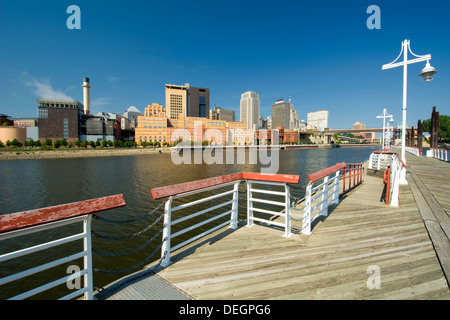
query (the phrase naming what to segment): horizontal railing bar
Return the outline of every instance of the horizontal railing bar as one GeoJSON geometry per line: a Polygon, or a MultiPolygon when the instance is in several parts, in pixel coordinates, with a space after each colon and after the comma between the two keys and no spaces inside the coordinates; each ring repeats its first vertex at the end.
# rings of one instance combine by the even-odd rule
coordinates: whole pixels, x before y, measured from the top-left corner
{"type": "Polygon", "coordinates": [[[249,191],[257,193],[261,193],[275,195],[285,196],[287,194],[284,192],[279,192],[267,190],[257,189],[253,189],[253,188],[249,190],[249,191]]]}
{"type": "Polygon", "coordinates": [[[284,217],[287,215],[283,213],[263,209],[251,207],[250,210],[251,210],[263,213],[271,214],[279,216],[283,216],[284,217]]]}
{"type": "Polygon", "coordinates": [[[274,205],[283,206],[283,207],[287,204],[285,203],[284,203],[273,201],[261,199],[253,198],[248,199],[251,201],[262,203],[270,204],[274,205]]]}
{"type": "Polygon", "coordinates": [[[223,217],[224,216],[231,213],[233,210],[229,210],[229,211],[223,213],[219,215],[213,217],[209,219],[203,221],[194,225],[184,229],[175,233],[173,233],[171,237],[174,238],[180,235],[193,230],[201,226],[206,224],[223,217]]]}
{"type": "Polygon", "coordinates": [[[14,213],[0,216],[0,233],[13,230],[19,229],[70,218],[83,215],[96,213],[111,209],[118,208],[126,205],[123,195],[119,193],[119,195],[110,196],[60,205],[14,213]]]}
{"type": "Polygon", "coordinates": [[[25,235],[42,231],[59,227],[79,222],[87,220],[88,215],[83,215],[85,216],[80,216],[63,220],[56,221],[45,224],[34,226],[24,229],[15,230],[7,232],[0,234],[0,240],[4,240],[25,235]]]}
{"type": "Polygon", "coordinates": [[[9,299],[10,300],[21,300],[37,294],[41,292],[57,286],[61,284],[65,283],[70,279],[76,277],[80,277],[86,274],[87,274],[87,270],[85,269],[79,272],[75,273],[46,284],[21,294],[9,299]]]}
{"type": "Polygon", "coordinates": [[[60,245],[70,242],[82,239],[86,237],[86,233],[82,233],[63,238],[59,239],[49,242],[30,247],[1,255],[0,258],[0,262],[2,262],[19,257],[25,255],[36,252],[40,251],[60,245]]]}
{"type": "Polygon", "coordinates": [[[276,182],[266,181],[252,180],[248,180],[249,183],[254,184],[270,185],[277,186],[283,186],[284,184],[285,183],[276,182]]]}
{"type": "Polygon", "coordinates": [[[181,222],[192,218],[208,212],[225,206],[233,203],[234,201],[235,200],[230,200],[230,201],[222,203],[212,207],[202,210],[187,216],[180,218],[176,220],[172,221],[172,225],[174,225],[181,222]]]}
{"type": "Polygon", "coordinates": [[[286,226],[282,223],[277,222],[263,219],[254,217],[253,216],[252,220],[261,222],[273,225],[276,225],[281,227],[285,227],[286,226]]]}
{"type": "Polygon", "coordinates": [[[173,200],[174,199],[185,197],[196,194],[213,190],[229,186],[229,185],[233,185],[237,182],[235,181],[231,181],[233,182],[224,183],[222,184],[209,187],[187,192],[178,194],[173,196],[173,200]]]}
{"type": "Polygon", "coordinates": [[[312,212],[319,206],[323,204],[328,200],[326,199],[325,199],[321,201],[313,207],[312,206],[311,212],[312,212]]]}
{"type": "Polygon", "coordinates": [[[88,291],[88,287],[84,287],[72,293],[58,299],[59,300],[69,300],[73,298],[81,295],[88,291]]]}
{"type": "Polygon", "coordinates": [[[215,227],[196,236],[177,245],[171,248],[171,251],[174,251],[181,247],[190,243],[204,236],[208,235],[208,234],[217,230],[225,226],[231,222],[231,219],[215,227]]]}
{"type": "Polygon", "coordinates": [[[6,277],[0,279],[0,285],[2,285],[28,276],[54,267],[61,264],[81,258],[87,255],[87,251],[83,251],[76,254],[71,255],[57,260],[52,261],[48,263],[32,268],[26,270],[6,277]]]}
{"type": "Polygon", "coordinates": [[[172,212],[182,209],[184,209],[201,203],[209,201],[215,199],[231,194],[235,192],[234,190],[230,190],[217,195],[212,196],[194,201],[189,203],[183,204],[176,207],[172,208],[172,212]]]}

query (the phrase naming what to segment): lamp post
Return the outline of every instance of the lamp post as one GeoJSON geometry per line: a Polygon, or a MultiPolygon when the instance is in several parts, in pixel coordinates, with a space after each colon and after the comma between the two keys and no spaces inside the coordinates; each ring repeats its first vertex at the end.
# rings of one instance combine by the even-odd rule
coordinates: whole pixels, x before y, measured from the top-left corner
{"type": "MultiPolygon", "coordinates": [[[[392,121],[392,115],[388,115],[387,112],[387,108],[383,109],[383,114],[379,116],[376,117],[379,118],[383,118],[383,133],[382,144],[382,148],[383,150],[386,146],[386,118],[388,118],[390,117],[392,121]]],[[[388,149],[390,146],[389,144],[389,146],[388,149]]]]}
{"type": "Polygon", "coordinates": [[[422,76],[425,82],[429,82],[433,79],[433,75],[438,72],[430,65],[429,61],[431,58],[431,54],[420,56],[415,54],[411,51],[410,46],[410,40],[404,40],[402,43],[402,49],[397,59],[390,63],[382,66],[382,70],[385,70],[397,67],[403,67],[403,105],[402,116],[403,120],[402,129],[402,144],[401,157],[402,161],[406,164],[405,152],[406,132],[406,121],[407,99],[407,65],[420,62],[427,61],[426,65],[422,72],[419,76],[422,76]],[[408,60],[408,51],[417,58],[408,60]],[[396,62],[401,56],[403,52],[403,62],[396,62]]]}

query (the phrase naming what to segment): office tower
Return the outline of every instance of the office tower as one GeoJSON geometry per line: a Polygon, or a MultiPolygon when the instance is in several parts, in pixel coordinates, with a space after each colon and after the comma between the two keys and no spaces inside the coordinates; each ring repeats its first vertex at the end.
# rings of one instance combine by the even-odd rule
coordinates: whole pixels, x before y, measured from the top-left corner
{"type": "Polygon", "coordinates": [[[166,107],[166,114],[169,119],[178,119],[180,114],[187,115],[187,111],[188,95],[187,96],[188,88],[185,86],[167,84],[165,85],[166,107]]]}
{"type": "Polygon", "coordinates": [[[247,122],[247,128],[255,130],[259,129],[260,105],[259,95],[252,91],[248,91],[241,95],[240,106],[240,122],[247,122]]]}
{"type": "Polygon", "coordinates": [[[276,129],[278,127],[282,127],[286,130],[290,130],[291,118],[291,104],[288,102],[284,101],[281,99],[273,104],[272,105],[272,129],[276,129]]]}
{"type": "Polygon", "coordinates": [[[189,86],[189,84],[186,84],[187,89],[188,93],[187,116],[190,117],[195,117],[208,118],[209,116],[210,93],[208,88],[202,88],[189,86]]]}
{"type": "Polygon", "coordinates": [[[166,99],[166,108],[167,116],[171,119],[177,119],[181,113],[187,117],[200,117],[207,118],[209,115],[209,89],[207,88],[191,87],[187,82],[184,86],[167,84],[165,85],[166,99]]]}

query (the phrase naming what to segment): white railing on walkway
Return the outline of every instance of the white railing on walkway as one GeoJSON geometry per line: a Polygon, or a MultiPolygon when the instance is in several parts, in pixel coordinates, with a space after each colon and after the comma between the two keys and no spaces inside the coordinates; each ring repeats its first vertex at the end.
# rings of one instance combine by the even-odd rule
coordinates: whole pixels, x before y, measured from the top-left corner
{"type": "Polygon", "coordinates": [[[369,159],[368,169],[382,170],[382,171],[386,170],[391,161],[392,153],[387,149],[382,149],[372,153],[369,159]]]}
{"type": "Polygon", "coordinates": [[[339,204],[339,190],[340,172],[348,165],[342,163],[315,173],[308,176],[310,180],[306,190],[304,211],[302,227],[302,233],[309,235],[312,229],[312,225],[315,220],[321,216],[328,216],[328,209],[329,205],[334,203],[339,204]],[[315,187],[314,183],[322,180],[324,181],[315,187]]]}
{"type": "Polygon", "coordinates": [[[82,251],[9,275],[0,279],[0,286],[25,278],[32,275],[67,263],[79,259],[83,258],[83,268],[63,277],[14,296],[10,300],[19,300],[28,298],[65,283],[84,278],[83,286],[78,288],[76,286],[67,289],[75,290],[59,299],[65,300],[71,299],[84,295],[84,299],[93,300],[92,256],[91,237],[91,224],[92,214],[102,211],[120,207],[126,205],[122,194],[106,197],[45,208],[10,214],[0,216],[0,241],[19,237],[77,223],[82,223],[84,231],[51,241],[40,243],[29,247],[0,255],[0,263],[19,258],[23,256],[76,241],[82,241],[82,251]]]}
{"type": "Polygon", "coordinates": [[[440,148],[431,148],[429,152],[430,154],[431,152],[431,157],[444,161],[449,162],[449,154],[448,156],[449,150],[444,149],[440,148]]]}
{"type": "Polygon", "coordinates": [[[256,221],[278,226],[285,228],[285,237],[291,236],[290,217],[290,193],[288,183],[298,183],[300,177],[293,175],[265,174],[243,172],[235,174],[164,187],[151,190],[154,200],[166,198],[163,235],[163,244],[161,248],[161,266],[165,267],[169,265],[172,252],[194,241],[227,225],[233,229],[237,228],[239,197],[239,183],[245,179],[247,186],[247,226],[252,227],[256,221]],[[227,219],[212,227],[172,247],[171,240],[180,235],[221,218],[227,219]],[[232,189],[209,197],[199,199],[173,207],[174,200],[209,191],[232,186],[232,189]],[[220,200],[225,201],[213,206],[208,204],[207,208],[179,218],[172,221],[172,213],[176,211],[215,200],[220,200]],[[174,232],[172,226],[198,216],[211,212],[203,221],[174,232]],[[255,212],[285,217],[285,223],[281,223],[255,216],[255,212]],[[256,207],[255,203],[284,207],[284,212],[274,211],[256,207]],[[283,202],[265,199],[255,198],[254,193],[282,197],[283,202]],[[284,192],[255,188],[254,185],[270,185],[284,188],[284,192]],[[224,212],[212,213],[213,210],[224,208],[231,205],[224,212]],[[232,199],[220,199],[231,195],[232,199]]]}
{"type": "Polygon", "coordinates": [[[387,183],[387,188],[386,192],[387,196],[387,202],[392,206],[399,207],[399,189],[400,185],[407,184],[406,177],[406,166],[401,160],[398,154],[394,154],[392,157],[390,166],[387,170],[387,181],[384,182],[387,183]]]}
{"type": "Polygon", "coordinates": [[[405,151],[406,151],[416,156],[420,156],[422,152],[422,149],[420,149],[416,147],[405,147],[405,151]]]}

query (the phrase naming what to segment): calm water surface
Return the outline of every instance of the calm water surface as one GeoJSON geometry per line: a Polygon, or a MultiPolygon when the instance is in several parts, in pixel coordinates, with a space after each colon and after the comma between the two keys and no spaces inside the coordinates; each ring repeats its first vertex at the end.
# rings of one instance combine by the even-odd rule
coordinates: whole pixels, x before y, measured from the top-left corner
{"type": "MultiPolygon", "coordinates": [[[[152,200],[150,190],[153,188],[244,171],[251,172],[260,172],[260,164],[208,165],[204,164],[176,165],[172,163],[170,154],[143,155],[74,159],[0,161],[0,214],[5,214],[123,193],[127,206],[100,215],[113,219],[123,220],[144,215],[162,202],[152,200]]],[[[307,175],[333,165],[339,162],[356,163],[367,161],[372,151],[379,149],[378,147],[365,147],[361,148],[309,149],[283,150],[279,152],[279,174],[295,174],[301,176],[299,186],[305,186],[308,181],[307,175]]],[[[69,244],[55,250],[48,250],[12,261],[0,265],[0,278],[9,275],[12,271],[25,270],[27,265],[47,262],[49,257],[64,256],[70,251],[79,252],[81,245],[69,244]]],[[[162,240],[158,239],[157,243],[151,245],[133,254],[117,257],[93,256],[95,268],[108,270],[123,270],[132,266],[146,258],[162,240]]],[[[8,298],[28,287],[32,288],[43,283],[54,280],[66,274],[67,265],[62,265],[59,271],[42,272],[26,280],[16,281],[0,288],[0,299],[8,298]],[[55,279],[54,272],[60,272],[55,279]]],[[[136,233],[155,220],[163,211],[138,222],[126,224],[111,224],[93,219],[92,229],[97,232],[116,237],[136,233]]],[[[156,234],[158,230],[150,230],[147,235],[122,241],[115,241],[93,238],[93,249],[108,252],[124,252],[137,247],[156,234]]],[[[0,254],[25,247],[38,238],[50,241],[67,230],[58,231],[57,229],[38,236],[27,236],[20,239],[3,241],[0,245],[0,254]]],[[[104,286],[127,274],[123,273],[113,275],[94,272],[94,282],[96,286],[104,286]]],[[[303,197],[304,188],[291,190],[293,197],[303,197]]],[[[35,296],[42,299],[54,299],[52,292],[35,296]]],[[[150,262],[160,258],[159,251],[150,262]]],[[[71,263],[82,266],[82,260],[71,263]]]]}

